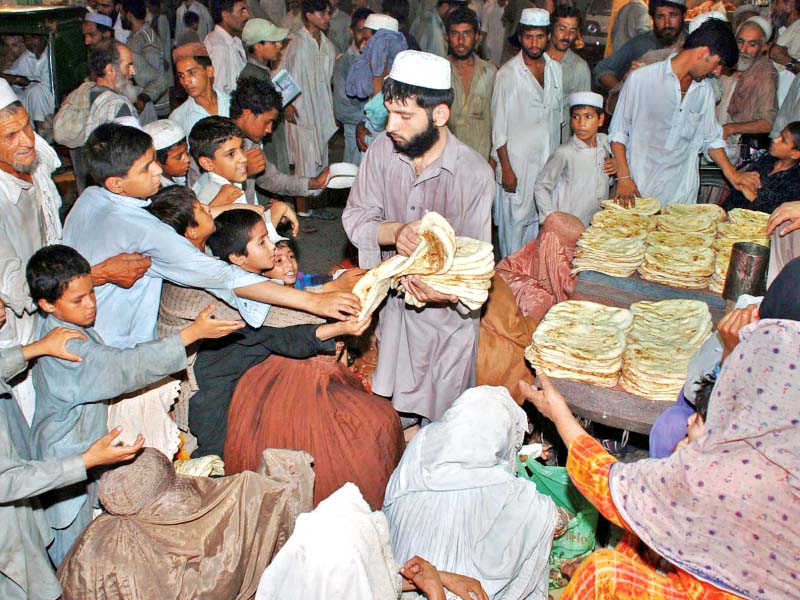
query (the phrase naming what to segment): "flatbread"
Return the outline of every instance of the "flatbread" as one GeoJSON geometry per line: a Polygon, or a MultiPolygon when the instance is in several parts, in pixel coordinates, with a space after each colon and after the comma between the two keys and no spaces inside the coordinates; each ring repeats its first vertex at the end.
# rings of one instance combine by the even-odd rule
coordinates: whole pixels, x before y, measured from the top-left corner
{"type": "Polygon", "coordinates": [[[660,212],[662,208],[661,204],[657,199],[650,197],[644,198],[635,198],[635,202],[633,206],[625,208],[618,204],[612,199],[603,201],[601,205],[604,209],[625,211],[632,214],[648,216],[654,215],[660,212]]]}

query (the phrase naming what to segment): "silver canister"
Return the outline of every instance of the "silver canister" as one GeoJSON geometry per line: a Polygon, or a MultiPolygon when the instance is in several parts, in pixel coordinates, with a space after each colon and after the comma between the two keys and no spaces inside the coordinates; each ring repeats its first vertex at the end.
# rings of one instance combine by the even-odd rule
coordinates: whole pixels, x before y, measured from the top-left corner
{"type": "Polygon", "coordinates": [[[766,276],[769,263],[770,248],[751,242],[738,242],[733,244],[730,261],[722,295],[725,299],[735,301],[740,295],[745,294],[756,296],[763,296],[766,290],[766,276]]]}

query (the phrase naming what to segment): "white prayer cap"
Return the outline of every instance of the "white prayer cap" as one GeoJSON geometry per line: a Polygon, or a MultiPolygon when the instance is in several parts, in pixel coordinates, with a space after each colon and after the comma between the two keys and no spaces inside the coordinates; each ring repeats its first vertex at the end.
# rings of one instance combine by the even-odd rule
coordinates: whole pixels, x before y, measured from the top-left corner
{"type": "Polygon", "coordinates": [[[697,30],[702,24],[711,19],[715,19],[726,22],[728,21],[725,13],[718,11],[710,11],[708,12],[702,13],[690,21],[689,21],[687,29],[688,33],[690,34],[697,30]]]}
{"type": "Polygon", "coordinates": [[[9,84],[4,78],[0,78],[0,110],[5,108],[11,104],[20,100],[9,84]]]}
{"type": "Polygon", "coordinates": [[[96,24],[104,26],[108,28],[113,28],[113,23],[110,17],[106,15],[94,12],[87,12],[85,16],[84,20],[88,22],[92,22],[96,24]]]}
{"type": "Polygon", "coordinates": [[[365,27],[375,31],[383,29],[395,32],[399,32],[399,22],[395,18],[385,14],[380,14],[374,13],[369,15],[365,21],[364,26],[365,27]]]}
{"type": "Polygon", "coordinates": [[[757,25],[761,29],[765,35],[767,40],[771,39],[772,33],[772,27],[770,23],[764,18],[760,16],[753,16],[744,21],[739,27],[739,32],[743,26],[749,23],[757,25]]]}
{"type": "Polygon", "coordinates": [[[576,92],[569,95],[569,107],[578,106],[593,106],[603,111],[603,98],[600,94],[592,92],[576,92]]]}
{"type": "Polygon", "coordinates": [[[542,27],[546,27],[550,26],[550,15],[548,11],[538,8],[527,8],[522,11],[519,24],[525,26],[542,27]]]}
{"type": "Polygon", "coordinates": [[[154,146],[157,151],[168,148],[177,143],[185,140],[185,134],[181,127],[174,121],[169,119],[161,119],[144,125],[143,130],[150,135],[153,140],[154,146]]]}
{"type": "Polygon", "coordinates": [[[114,123],[125,126],[132,127],[136,129],[143,130],[138,118],[131,116],[121,116],[123,117],[118,117],[113,120],[114,123]]]}
{"type": "Polygon", "coordinates": [[[397,54],[389,74],[390,78],[399,82],[428,89],[446,90],[451,88],[451,69],[450,62],[446,59],[430,53],[412,50],[406,50],[397,54]]]}

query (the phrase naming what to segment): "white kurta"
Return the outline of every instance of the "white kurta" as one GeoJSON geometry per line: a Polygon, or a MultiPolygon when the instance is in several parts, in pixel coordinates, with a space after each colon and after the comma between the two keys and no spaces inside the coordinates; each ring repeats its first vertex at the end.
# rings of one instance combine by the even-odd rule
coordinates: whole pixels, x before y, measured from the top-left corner
{"type": "Polygon", "coordinates": [[[33,81],[27,87],[13,86],[15,92],[32,120],[41,122],[54,113],[54,98],[52,90],[52,78],[47,49],[42,54],[38,60],[34,53],[29,50],[25,50],[5,73],[23,76],[33,81]]]}
{"type": "Polygon", "coordinates": [[[304,26],[297,33],[284,54],[281,67],[286,69],[303,92],[294,100],[293,105],[297,111],[297,125],[286,122],[286,134],[290,161],[295,165],[295,174],[304,177],[315,177],[328,163],[328,142],[338,129],[334,117],[331,83],[337,50],[324,34],[320,33],[320,43],[318,43],[304,26]]]}
{"type": "Polygon", "coordinates": [[[646,197],[655,197],[663,204],[681,203],[692,204],[696,202],[699,188],[698,155],[709,149],[725,148],[721,129],[715,115],[715,97],[710,81],[692,82],[682,101],[680,83],[672,68],[670,59],[642,67],[630,74],[621,91],[609,130],[609,141],[624,144],[631,175],[641,194],[646,197]]]}
{"type": "MultiPolygon", "coordinates": [[[[58,211],[61,205],[61,199],[50,175],[61,164],[55,153],[44,140],[36,135],[36,148],[38,165],[34,171],[32,184],[19,179],[4,171],[0,171],[0,296],[6,305],[7,322],[0,330],[0,349],[31,343],[35,336],[35,320],[36,308],[30,297],[25,275],[25,268],[32,255],[46,244],[58,243],[62,235],[58,211]]],[[[27,421],[31,422],[34,409],[34,393],[29,377],[14,386],[13,393],[27,421]]]]}
{"type": "Polygon", "coordinates": [[[204,40],[207,35],[213,30],[214,24],[210,14],[207,8],[197,0],[193,0],[189,6],[184,2],[177,7],[176,14],[175,39],[178,40],[186,33],[187,29],[183,21],[183,16],[188,10],[197,14],[200,18],[199,25],[197,33],[200,40],[204,40]]]}
{"type": "Polygon", "coordinates": [[[483,8],[481,15],[481,25],[485,33],[484,45],[487,52],[489,61],[498,67],[502,64],[502,56],[506,35],[505,28],[502,21],[504,7],[499,5],[497,0],[487,0],[483,8]]]}
{"type": "Polygon", "coordinates": [[[205,37],[204,43],[211,59],[214,70],[214,87],[231,95],[236,89],[238,78],[247,61],[245,50],[241,38],[232,36],[219,25],[205,37]]]}
{"type": "Polygon", "coordinates": [[[492,132],[492,157],[499,163],[496,170],[497,188],[494,210],[495,222],[498,228],[501,255],[506,256],[518,250],[538,234],[538,222],[533,194],[536,178],[550,155],[559,146],[562,111],[562,74],[560,64],[545,54],[544,89],[524,64],[522,51],[499,69],[495,81],[492,102],[493,123],[492,132]],[[505,144],[510,162],[517,179],[516,193],[509,193],[502,189],[502,177],[497,150],[505,144]]]}
{"type": "Polygon", "coordinates": [[[606,134],[597,134],[597,143],[595,147],[589,146],[574,136],[566,143],[560,146],[550,157],[538,176],[534,190],[534,194],[540,225],[551,214],[557,211],[572,214],[581,220],[587,227],[592,217],[600,208],[600,203],[608,198],[609,188],[609,176],[604,173],[603,169],[605,158],[610,156],[610,147],[606,134]]]}

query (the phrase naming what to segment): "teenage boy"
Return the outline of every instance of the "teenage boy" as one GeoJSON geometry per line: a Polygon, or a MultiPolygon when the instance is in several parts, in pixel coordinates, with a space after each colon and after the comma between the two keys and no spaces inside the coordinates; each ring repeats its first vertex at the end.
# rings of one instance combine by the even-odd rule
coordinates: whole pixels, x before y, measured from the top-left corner
{"type": "MultiPolygon", "coordinates": [[[[193,367],[198,389],[189,402],[189,429],[197,439],[198,447],[193,454],[199,456],[214,454],[222,456],[227,428],[227,412],[238,381],[249,368],[261,362],[273,353],[297,359],[307,358],[321,352],[332,353],[335,349],[334,337],[345,335],[360,335],[367,328],[369,320],[360,321],[353,320],[338,323],[256,328],[248,327],[217,343],[202,343],[193,367]]],[[[199,249],[204,250],[207,244],[215,255],[249,272],[261,274],[273,268],[275,257],[275,245],[270,240],[264,220],[252,211],[235,210],[223,213],[212,223],[216,227],[208,228],[208,214],[203,214],[203,207],[188,189],[167,189],[157,193],[149,210],[199,249]]],[[[195,291],[186,290],[186,299],[195,291]]]]}
{"type": "Polygon", "coordinates": [[[156,153],[156,161],[161,169],[161,187],[166,187],[174,185],[186,185],[186,176],[189,170],[190,162],[185,135],[182,129],[176,122],[169,119],[162,119],[147,124],[142,129],[151,136],[156,153]]]}
{"type": "MultiPolygon", "coordinates": [[[[212,305],[203,311],[194,322],[178,335],[125,349],[108,347],[93,326],[98,311],[89,264],[76,250],[64,245],[54,245],[43,248],[33,255],[26,268],[26,277],[32,298],[45,317],[40,324],[40,335],[44,336],[57,327],[77,328],[87,339],[68,341],[67,348],[81,358],[79,363],[44,356],[33,368],[33,380],[37,401],[30,436],[33,457],[40,460],[62,459],[85,451],[93,440],[107,433],[108,402],[119,396],[142,388],[186,367],[186,355],[184,347],[201,339],[226,335],[242,327],[242,322],[211,319],[212,305]]],[[[45,499],[45,514],[54,534],[54,543],[48,550],[57,567],[73,543],[91,521],[93,509],[97,507],[95,477],[90,477],[88,485],[82,484],[52,492],[45,499]]]]}
{"type": "MultiPolygon", "coordinates": [[[[32,598],[47,600],[60,598],[62,591],[52,567],[46,548],[52,540],[49,527],[42,521],[37,502],[31,499],[51,490],[75,484],[86,480],[88,472],[95,467],[131,460],[143,445],[144,440],[140,437],[133,446],[120,446],[112,444],[121,432],[116,428],[90,445],[86,451],[66,458],[46,461],[27,460],[27,441],[20,447],[13,426],[5,411],[14,400],[10,396],[12,389],[7,383],[9,379],[26,369],[29,361],[42,356],[51,356],[74,361],[80,359],[65,348],[68,341],[75,339],[86,339],[80,331],[60,327],[52,330],[43,338],[30,344],[0,349],[0,395],[7,395],[0,402],[0,520],[3,524],[4,534],[0,542],[0,596],[5,600],[32,598]]],[[[5,306],[0,299],[0,329],[5,323],[5,306]]]]}
{"type": "Polygon", "coordinates": [[[606,134],[598,134],[598,129],[604,123],[603,99],[601,95],[591,92],[577,92],[569,95],[570,119],[573,136],[554,151],[539,174],[534,187],[534,196],[540,225],[544,224],[546,217],[555,212],[568,213],[578,218],[588,227],[592,217],[600,208],[600,204],[609,197],[609,176],[616,172],[616,165],[610,154],[610,146],[606,134]]]}
{"type": "Polygon", "coordinates": [[[232,306],[237,308],[248,323],[254,326],[262,325],[270,304],[284,305],[315,314],[341,319],[359,312],[359,300],[352,294],[335,293],[313,294],[278,285],[202,253],[145,210],[149,198],[159,189],[161,170],[155,161],[155,151],[150,137],[140,130],[115,124],[105,124],[93,132],[85,147],[88,164],[94,178],[104,185],[90,187],[79,197],[65,223],[64,243],[70,245],[94,262],[97,256],[107,257],[119,253],[118,248],[135,248],[152,259],[152,265],[144,277],[128,290],[106,284],[97,289],[98,308],[97,330],[108,344],[118,347],[128,347],[140,342],[155,340],[162,281],[166,279],[180,285],[207,289],[232,306]]]}

